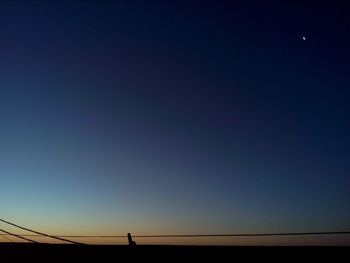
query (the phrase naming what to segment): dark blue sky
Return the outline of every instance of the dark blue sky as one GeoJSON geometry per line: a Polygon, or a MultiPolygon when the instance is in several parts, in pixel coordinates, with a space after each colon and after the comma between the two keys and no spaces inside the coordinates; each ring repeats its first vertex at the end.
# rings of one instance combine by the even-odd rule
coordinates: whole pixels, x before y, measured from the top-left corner
{"type": "Polygon", "coordinates": [[[343,230],[350,228],[350,175],[350,108],[349,104],[350,35],[349,4],[334,1],[300,2],[291,1],[199,2],[182,3],[172,2],[51,2],[30,2],[0,3],[0,136],[1,214],[9,219],[54,233],[125,233],[129,231],[140,233],[192,233],[343,230]]]}

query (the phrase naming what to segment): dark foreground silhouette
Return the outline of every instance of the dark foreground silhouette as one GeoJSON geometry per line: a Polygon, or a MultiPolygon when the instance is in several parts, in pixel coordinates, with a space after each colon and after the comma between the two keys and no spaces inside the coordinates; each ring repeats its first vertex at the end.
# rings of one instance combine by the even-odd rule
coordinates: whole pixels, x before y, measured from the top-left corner
{"type": "Polygon", "coordinates": [[[136,246],[136,242],[132,240],[132,237],[130,233],[127,234],[129,246],[136,246]]]}
{"type": "Polygon", "coordinates": [[[350,262],[350,247],[251,247],[229,246],[158,246],[154,245],[120,246],[80,245],[61,245],[17,243],[0,243],[0,254],[1,262],[103,262],[123,262],[127,261],[150,262],[350,262]]]}

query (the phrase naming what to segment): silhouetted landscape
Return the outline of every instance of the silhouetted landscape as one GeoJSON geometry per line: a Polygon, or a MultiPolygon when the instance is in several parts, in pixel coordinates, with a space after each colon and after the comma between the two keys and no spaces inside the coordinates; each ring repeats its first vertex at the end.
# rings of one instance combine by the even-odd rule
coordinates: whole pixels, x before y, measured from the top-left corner
{"type": "Polygon", "coordinates": [[[72,245],[12,243],[2,243],[0,246],[0,254],[2,262],[20,262],[24,261],[29,262],[84,262],[88,261],[97,262],[116,262],[127,259],[132,261],[139,260],[143,262],[151,262],[158,261],[167,262],[171,261],[180,262],[188,262],[189,260],[196,262],[207,260],[206,262],[217,262],[221,261],[234,262],[260,261],[261,262],[284,262],[288,261],[295,262],[349,262],[350,258],[350,251],[349,247],[269,247],[219,246],[169,246],[155,245],[123,246],[109,245],[111,246],[99,245],[72,245]]]}
{"type": "MultiPolygon", "coordinates": [[[[135,260],[160,261],[168,259],[179,261],[191,259],[202,260],[220,260],[233,259],[242,261],[251,260],[277,261],[281,259],[295,260],[328,261],[346,259],[350,259],[350,246],[344,246],[249,246],[198,245],[138,245],[130,232],[126,234],[128,245],[99,245],[95,243],[91,244],[83,243],[64,238],[61,236],[55,236],[36,231],[0,218],[0,222],[12,227],[33,233],[30,235],[16,234],[0,228],[0,232],[5,232],[0,236],[12,242],[10,243],[0,243],[0,254],[2,258],[11,261],[19,262],[23,260],[29,260],[35,262],[63,262],[69,260],[80,262],[91,260],[98,262],[119,258],[125,258],[129,260],[135,260]],[[70,244],[57,244],[40,242],[34,238],[45,237],[56,241],[67,242],[70,244]],[[27,243],[15,242],[11,238],[21,239],[27,241],[27,243]]],[[[315,236],[328,235],[348,235],[350,232],[328,232],[300,233],[271,233],[249,234],[232,234],[227,236],[248,236],[252,237],[265,236],[306,236],[311,235],[315,236]]],[[[224,236],[226,235],[162,235],[169,238],[180,237],[184,238],[189,237],[211,237],[224,236]]],[[[133,236],[136,237],[161,237],[154,234],[153,236],[133,236]]]]}

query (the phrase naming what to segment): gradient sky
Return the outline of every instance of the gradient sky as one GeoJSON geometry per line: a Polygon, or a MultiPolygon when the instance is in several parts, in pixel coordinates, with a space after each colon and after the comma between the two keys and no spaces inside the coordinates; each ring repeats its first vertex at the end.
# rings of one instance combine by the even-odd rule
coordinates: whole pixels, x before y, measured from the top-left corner
{"type": "Polygon", "coordinates": [[[115,2],[68,1],[61,3],[30,2],[0,3],[0,213],[2,218],[52,234],[195,234],[256,232],[335,231],[350,229],[350,88],[350,5],[333,1],[236,1],[190,2],[186,3],[149,1],[115,2]]]}

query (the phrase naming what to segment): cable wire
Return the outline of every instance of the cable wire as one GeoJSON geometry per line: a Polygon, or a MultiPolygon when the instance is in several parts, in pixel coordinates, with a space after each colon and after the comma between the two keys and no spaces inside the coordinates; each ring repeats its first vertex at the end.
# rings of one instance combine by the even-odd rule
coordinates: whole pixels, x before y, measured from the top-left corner
{"type": "MultiPolygon", "coordinates": [[[[68,242],[74,244],[83,245],[83,243],[78,242],[67,239],[66,239],[59,237],[50,235],[36,231],[23,227],[5,220],[0,218],[0,221],[5,223],[16,227],[33,233],[38,234],[38,235],[47,237],[55,239],[62,241],[68,242]]],[[[6,233],[6,231],[2,230],[2,231],[6,233]]],[[[21,235],[22,238],[25,235],[21,235]]],[[[35,241],[34,241],[35,243],[39,243],[35,241]]],[[[31,241],[33,242],[33,240],[29,240],[31,241]]],[[[17,235],[18,237],[20,236],[18,235],[17,235]]],[[[8,231],[7,233],[9,233],[8,231]]]]}
{"type": "MultiPolygon", "coordinates": [[[[133,237],[138,238],[172,238],[203,237],[242,237],[265,236],[290,236],[313,235],[325,235],[346,234],[350,234],[350,231],[328,231],[324,232],[295,232],[273,233],[259,233],[253,234],[249,233],[231,234],[189,234],[167,235],[132,235],[133,237]]],[[[124,238],[128,236],[124,235],[56,235],[56,237],[67,238],[124,238]]],[[[34,234],[25,234],[20,236],[29,237],[35,237],[40,235],[34,234]]]]}
{"type": "Polygon", "coordinates": [[[33,240],[22,236],[17,234],[12,233],[8,231],[1,229],[0,230],[0,231],[12,236],[14,236],[24,240],[28,241],[32,243],[39,243],[33,240]]]}
{"type": "Polygon", "coordinates": [[[274,233],[262,233],[252,234],[248,233],[236,234],[188,234],[180,235],[182,234],[176,235],[133,235],[133,237],[142,238],[160,238],[164,237],[168,238],[189,237],[235,237],[266,236],[290,236],[311,235],[323,235],[344,234],[350,234],[350,231],[334,231],[330,232],[296,232],[274,233]]]}

